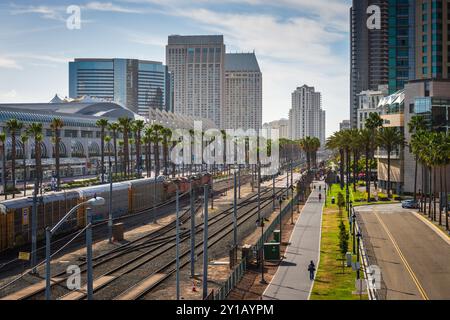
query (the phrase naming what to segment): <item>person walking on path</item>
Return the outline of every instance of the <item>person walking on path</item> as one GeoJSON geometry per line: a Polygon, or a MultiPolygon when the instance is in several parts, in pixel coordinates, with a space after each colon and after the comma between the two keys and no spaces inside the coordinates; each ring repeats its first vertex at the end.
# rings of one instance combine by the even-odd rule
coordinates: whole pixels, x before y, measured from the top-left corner
{"type": "Polygon", "coordinates": [[[310,279],[311,281],[314,280],[314,276],[315,270],[316,270],[315,265],[313,261],[310,261],[310,263],[308,267],[308,270],[310,274],[310,279]]]}

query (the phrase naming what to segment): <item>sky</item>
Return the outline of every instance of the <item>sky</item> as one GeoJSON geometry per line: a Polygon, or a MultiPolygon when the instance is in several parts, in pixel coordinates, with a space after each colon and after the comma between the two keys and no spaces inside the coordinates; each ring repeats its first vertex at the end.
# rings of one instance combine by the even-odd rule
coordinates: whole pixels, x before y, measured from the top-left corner
{"type": "Polygon", "coordinates": [[[0,1],[0,103],[23,102],[49,102],[57,92],[62,98],[68,95],[68,62],[76,58],[133,58],[165,62],[165,49],[168,35],[223,34],[227,52],[250,52],[255,51],[263,74],[263,122],[286,118],[291,107],[291,94],[296,88],[306,84],[315,88],[322,93],[323,108],[327,113],[327,136],[339,129],[339,122],[349,117],[349,11],[351,0],[130,0],[102,1],[51,0],[43,1],[6,1],[0,1]],[[70,30],[66,23],[70,15],[66,9],[72,5],[79,6],[81,14],[81,29],[70,30]]]}

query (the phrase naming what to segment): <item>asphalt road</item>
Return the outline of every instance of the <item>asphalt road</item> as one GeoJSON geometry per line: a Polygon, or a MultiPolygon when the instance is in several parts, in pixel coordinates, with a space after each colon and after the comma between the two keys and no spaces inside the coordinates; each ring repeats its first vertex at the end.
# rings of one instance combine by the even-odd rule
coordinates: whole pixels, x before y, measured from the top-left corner
{"type": "MultiPolygon", "coordinates": [[[[308,300],[313,284],[309,277],[308,266],[311,260],[314,261],[317,271],[319,263],[322,213],[324,202],[318,200],[319,191],[317,187],[312,193],[303,209],[291,235],[290,244],[286,251],[285,258],[281,263],[275,275],[263,295],[263,299],[268,300],[308,300]]],[[[325,184],[322,182],[315,182],[316,187],[321,185],[323,191],[325,184]]]]}
{"type": "Polygon", "coordinates": [[[371,249],[368,254],[374,256],[376,264],[380,267],[385,288],[386,300],[433,300],[450,299],[450,239],[445,240],[446,235],[438,231],[416,215],[414,210],[402,209],[399,204],[368,206],[356,208],[365,233],[363,237],[364,244],[371,249]]]}

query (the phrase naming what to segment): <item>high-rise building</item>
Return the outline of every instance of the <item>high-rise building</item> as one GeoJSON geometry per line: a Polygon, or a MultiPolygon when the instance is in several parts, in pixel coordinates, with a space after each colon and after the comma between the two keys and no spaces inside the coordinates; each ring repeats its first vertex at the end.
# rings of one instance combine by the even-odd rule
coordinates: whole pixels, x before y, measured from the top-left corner
{"type": "Polygon", "coordinates": [[[302,87],[298,87],[292,94],[292,108],[289,114],[289,120],[291,139],[294,140],[298,140],[308,136],[313,137],[318,137],[323,146],[325,142],[325,112],[322,108],[321,92],[316,92],[314,87],[310,87],[304,84],[302,87]]]}
{"type": "Polygon", "coordinates": [[[450,71],[450,4],[448,1],[426,0],[411,0],[410,11],[411,15],[410,22],[410,49],[411,47],[410,60],[415,63],[410,63],[410,80],[439,79],[449,79],[450,71]]]}
{"type": "Polygon", "coordinates": [[[221,113],[221,127],[224,129],[242,129],[246,130],[251,129],[259,130],[262,126],[262,74],[260,70],[255,53],[227,53],[225,56],[225,83],[224,106],[221,113]]]}
{"type": "Polygon", "coordinates": [[[350,120],[343,120],[339,125],[339,131],[347,130],[351,129],[351,125],[350,120]]]}
{"type": "Polygon", "coordinates": [[[173,109],[175,113],[200,118],[206,118],[212,120],[219,127],[221,123],[221,112],[223,107],[224,95],[225,44],[222,35],[192,36],[184,36],[174,35],[168,37],[168,44],[166,48],[166,62],[173,77],[174,94],[173,99],[173,109]]]}
{"type": "Polygon", "coordinates": [[[167,67],[160,62],[138,60],[134,59],[76,59],[69,63],[69,94],[70,98],[79,98],[83,96],[89,96],[115,102],[124,105],[129,109],[143,116],[148,116],[150,107],[169,111],[172,109],[171,102],[171,94],[170,75],[167,67]]]}
{"type": "Polygon", "coordinates": [[[388,83],[388,0],[353,0],[353,4],[350,10],[351,61],[350,98],[350,119],[352,127],[357,127],[358,93],[367,90],[377,90],[378,86],[388,83]],[[381,29],[369,29],[367,25],[368,17],[367,11],[370,5],[375,5],[379,7],[381,11],[381,29]]]}
{"type": "MultiPolygon", "coordinates": [[[[290,138],[289,131],[289,120],[287,119],[282,119],[274,121],[267,123],[263,124],[263,129],[269,130],[269,134],[271,130],[278,130],[280,140],[281,139],[288,139],[290,138]]],[[[267,136],[271,136],[270,134],[267,136]]]]}

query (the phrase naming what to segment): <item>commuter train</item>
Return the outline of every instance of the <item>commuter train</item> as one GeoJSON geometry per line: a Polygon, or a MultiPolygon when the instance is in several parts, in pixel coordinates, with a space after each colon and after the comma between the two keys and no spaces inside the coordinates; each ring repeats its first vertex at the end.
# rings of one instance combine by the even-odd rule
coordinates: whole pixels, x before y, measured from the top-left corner
{"type": "MultiPolygon", "coordinates": [[[[42,239],[45,234],[45,228],[56,224],[69,210],[95,196],[102,197],[106,200],[104,205],[93,208],[93,219],[94,223],[107,219],[109,210],[110,188],[109,184],[82,188],[66,191],[46,193],[42,197],[38,197],[37,214],[37,231],[38,239],[42,239]]],[[[176,185],[172,180],[160,181],[155,184],[154,179],[141,179],[125,182],[113,183],[112,200],[113,218],[134,215],[152,208],[155,204],[160,204],[174,197],[176,190],[176,185]]],[[[33,196],[4,201],[0,203],[0,252],[5,250],[14,248],[31,242],[31,236],[33,196]]],[[[84,227],[86,223],[86,207],[82,205],[61,228],[58,233],[67,233],[84,227]]],[[[194,189],[210,183],[211,176],[207,174],[197,176],[193,181],[194,189]]],[[[189,192],[190,184],[188,178],[180,178],[179,189],[181,193],[189,192]]]]}

